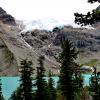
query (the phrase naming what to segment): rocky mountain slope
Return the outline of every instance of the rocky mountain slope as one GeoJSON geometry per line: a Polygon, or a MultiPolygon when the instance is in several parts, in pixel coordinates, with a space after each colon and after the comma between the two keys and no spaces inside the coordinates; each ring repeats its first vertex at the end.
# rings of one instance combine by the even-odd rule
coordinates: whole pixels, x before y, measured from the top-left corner
{"type": "Polygon", "coordinates": [[[78,62],[81,64],[86,64],[92,66],[94,65],[99,66],[100,64],[100,56],[99,58],[100,52],[100,30],[97,26],[95,29],[79,28],[74,28],[71,26],[65,26],[61,28],[57,27],[52,30],[52,31],[41,30],[33,29],[33,31],[31,30],[32,31],[23,32],[20,34],[25,41],[31,46],[32,46],[37,53],[38,51],[38,54],[42,54],[41,53],[45,55],[50,59],[54,61],[57,61],[57,58],[60,52],[61,52],[61,47],[60,49],[61,42],[64,38],[67,39],[71,40],[73,43],[73,47],[74,45],[79,52],[78,58],[77,61],[78,62]]]}
{"type": "MultiPolygon", "coordinates": [[[[73,44],[79,52],[78,59],[76,60],[79,64],[92,65],[90,66],[94,65],[98,66],[100,65],[100,32],[99,23],[96,25],[94,26],[97,28],[93,29],[79,28],[74,28],[71,26],[56,27],[51,31],[35,29],[31,28],[30,30],[22,29],[25,28],[25,27],[21,21],[15,21],[15,20],[12,16],[8,14],[1,8],[0,9],[0,75],[17,75],[19,74],[20,64],[21,59],[25,59],[27,58],[33,62],[33,66],[35,69],[38,65],[37,59],[41,54],[45,56],[45,60],[44,65],[47,71],[50,69],[56,74],[59,72],[59,68],[60,64],[57,61],[58,56],[61,51],[60,44],[61,46],[61,42],[64,38],[67,39],[67,38],[70,39],[73,43],[73,44]]],[[[100,69],[99,67],[97,68],[100,69]]]]}
{"type": "MultiPolygon", "coordinates": [[[[0,18],[0,75],[18,75],[18,74],[20,67],[20,63],[21,59],[25,59],[27,58],[33,62],[33,66],[35,69],[38,65],[38,64],[37,60],[40,55],[23,39],[21,35],[18,34],[22,31],[18,28],[20,27],[16,25],[15,20],[12,19],[10,24],[9,25],[9,20],[4,19],[6,18],[4,17],[3,16],[1,20],[0,18]]],[[[54,69],[54,73],[57,73],[57,69],[59,69],[54,66],[57,66],[58,68],[59,64],[58,63],[51,60],[47,57],[45,55],[45,60],[44,64],[46,67],[46,69],[48,69],[52,67],[54,69]]],[[[0,9],[0,11],[2,10],[4,9],[0,9]]],[[[8,18],[9,19],[9,15],[8,18]]],[[[5,14],[5,11],[4,12],[5,14]]]]}

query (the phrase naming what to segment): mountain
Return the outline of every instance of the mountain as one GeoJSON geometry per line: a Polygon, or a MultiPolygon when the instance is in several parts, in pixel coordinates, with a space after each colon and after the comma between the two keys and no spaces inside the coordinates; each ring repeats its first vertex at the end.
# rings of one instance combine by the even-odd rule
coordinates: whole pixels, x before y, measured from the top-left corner
{"type": "MultiPolygon", "coordinates": [[[[25,59],[27,58],[33,62],[33,68],[37,69],[36,68],[38,65],[38,61],[37,61],[40,55],[44,55],[45,59],[44,65],[47,71],[51,69],[55,75],[56,74],[59,73],[59,69],[60,65],[58,62],[58,58],[60,51],[61,53],[61,49],[60,47],[62,38],[65,38],[70,40],[73,42],[73,46],[80,52],[76,61],[77,62],[81,65],[86,64],[84,65],[89,65],[91,66],[96,65],[99,71],[100,71],[99,64],[100,66],[100,30],[99,28],[95,26],[95,28],[77,28],[70,26],[64,24],[68,23],[66,21],[62,23],[62,21],[60,22],[56,20],[52,19],[46,19],[34,21],[26,22],[15,20],[12,16],[8,14],[1,8],[0,9],[0,16],[1,14],[0,21],[0,75],[6,75],[10,76],[19,75],[20,65],[20,63],[21,59],[25,59]]],[[[98,26],[100,25],[98,22],[98,26]]]]}
{"type": "MultiPolygon", "coordinates": [[[[14,18],[10,15],[8,16],[11,16],[10,21],[8,19],[7,21],[5,17],[2,17],[0,20],[0,75],[7,75],[12,76],[17,75],[19,74],[20,64],[21,59],[25,59],[27,58],[33,62],[33,66],[35,69],[38,65],[38,61],[37,63],[38,58],[40,55],[23,39],[21,35],[18,34],[23,30],[21,30],[21,26],[19,29],[18,20],[16,25],[16,21],[15,19],[11,20],[11,18],[14,18]]],[[[46,67],[46,69],[50,69],[51,65],[52,67],[59,66],[59,64],[58,63],[51,60],[47,57],[45,57],[45,61],[44,64],[46,67]]],[[[6,14],[7,14],[6,16],[8,15],[5,11],[4,12],[2,8],[1,12],[2,16],[6,14]]],[[[58,68],[54,69],[54,72],[57,73],[57,69],[58,68]]]]}

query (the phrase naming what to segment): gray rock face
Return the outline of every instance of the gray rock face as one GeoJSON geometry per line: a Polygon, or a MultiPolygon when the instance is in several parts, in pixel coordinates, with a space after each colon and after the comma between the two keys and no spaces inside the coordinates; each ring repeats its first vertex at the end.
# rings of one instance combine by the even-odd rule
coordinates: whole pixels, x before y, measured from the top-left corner
{"type": "Polygon", "coordinates": [[[85,51],[97,52],[100,51],[100,34],[98,33],[99,31],[87,29],[83,29],[69,28],[65,26],[65,28],[64,26],[61,30],[60,28],[59,31],[48,32],[44,31],[34,30],[32,32],[28,33],[29,32],[24,33],[23,37],[27,43],[28,43],[33,47],[36,49],[37,48],[41,50],[41,48],[47,47],[52,44],[52,46],[60,47],[59,46],[61,45],[61,41],[64,39],[68,39],[72,41],[74,46],[80,50],[83,49],[85,51]]]}
{"type": "Polygon", "coordinates": [[[62,40],[64,39],[62,38],[67,39],[68,39],[72,41],[74,46],[79,49],[82,49],[86,51],[90,51],[95,52],[100,51],[100,34],[97,34],[96,31],[92,30],[92,31],[88,29],[82,29],[84,30],[77,29],[73,29],[75,28],[68,30],[67,30],[63,28],[63,29],[60,30],[59,33],[58,32],[53,42],[55,44],[53,45],[58,45],[59,46],[60,45],[62,40]]]}
{"type": "Polygon", "coordinates": [[[16,25],[16,23],[14,17],[10,16],[12,15],[7,14],[5,10],[3,10],[0,6],[0,22],[1,20],[4,24],[15,25],[16,25]]]}
{"type": "MultiPolygon", "coordinates": [[[[67,39],[71,40],[73,44],[80,53],[81,55],[82,53],[82,60],[85,56],[86,57],[84,61],[90,61],[86,59],[89,57],[91,57],[88,59],[100,59],[98,56],[99,56],[100,48],[100,30],[98,29],[92,29],[80,28],[76,28],[65,26],[62,28],[56,28],[51,32],[43,30],[34,30],[29,32],[23,33],[21,33],[22,38],[30,45],[31,45],[38,54],[42,54],[46,56],[50,59],[56,62],[57,62],[58,59],[57,59],[60,52],[61,52],[61,47],[60,49],[61,42],[63,39],[67,39]],[[94,56],[95,54],[95,58],[94,56]]],[[[83,64],[83,59],[82,62],[83,64]]]]}
{"type": "Polygon", "coordinates": [[[0,9],[0,15],[2,15],[6,14],[6,11],[3,10],[1,6],[0,9]]]}

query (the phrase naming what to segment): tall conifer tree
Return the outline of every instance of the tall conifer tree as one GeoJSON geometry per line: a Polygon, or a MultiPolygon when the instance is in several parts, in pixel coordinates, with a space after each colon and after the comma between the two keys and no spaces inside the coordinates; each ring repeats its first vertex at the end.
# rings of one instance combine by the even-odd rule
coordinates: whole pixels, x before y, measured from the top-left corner
{"type": "Polygon", "coordinates": [[[45,74],[45,70],[43,65],[44,57],[45,56],[40,56],[38,60],[39,62],[39,67],[37,67],[37,71],[36,82],[36,88],[37,86],[36,93],[35,100],[48,100],[47,93],[48,95],[47,90],[47,83],[45,79],[44,80],[45,74]]]}
{"type": "Polygon", "coordinates": [[[49,71],[49,75],[48,84],[48,90],[49,96],[49,100],[56,100],[56,90],[54,86],[54,81],[51,75],[51,71],[49,71]]]}
{"type": "Polygon", "coordinates": [[[26,59],[25,59],[21,61],[20,76],[20,81],[19,79],[20,83],[20,85],[17,89],[17,90],[14,91],[9,99],[10,100],[34,100],[33,89],[32,90],[33,86],[32,79],[33,70],[32,65],[32,61],[30,61],[26,59]]]}
{"type": "Polygon", "coordinates": [[[62,41],[62,46],[61,44],[62,51],[59,57],[59,60],[61,64],[60,76],[60,80],[59,83],[60,81],[60,86],[62,93],[63,97],[64,95],[64,100],[74,100],[73,97],[74,91],[73,86],[73,82],[72,77],[73,77],[74,63],[75,65],[74,61],[77,57],[77,51],[76,53],[75,49],[70,41],[68,39],[64,41],[62,41]]]}
{"type": "Polygon", "coordinates": [[[21,61],[21,65],[20,72],[21,73],[20,78],[20,85],[16,91],[14,91],[9,100],[33,100],[33,93],[32,86],[33,88],[32,79],[33,68],[30,66],[32,66],[32,62],[27,60],[28,59],[25,59],[21,61]]]}
{"type": "Polygon", "coordinates": [[[33,88],[32,80],[32,76],[33,70],[32,65],[32,61],[28,61],[27,59],[23,60],[21,62],[21,69],[20,74],[21,72],[20,80],[21,84],[20,85],[21,91],[21,95],[23,99],[21,100],[33,100],[33,93],[32,86],[33,88]]]}

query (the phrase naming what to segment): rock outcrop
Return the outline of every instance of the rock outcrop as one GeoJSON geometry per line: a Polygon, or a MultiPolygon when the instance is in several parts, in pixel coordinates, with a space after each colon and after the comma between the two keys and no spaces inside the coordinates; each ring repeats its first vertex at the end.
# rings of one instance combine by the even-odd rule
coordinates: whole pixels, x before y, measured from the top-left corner
{"type": "Polygon", "coordinates": [[[74,46],[80,50],[82,49],[83,51],[88,52],[86,51],[96,52],[100,51],[100,33],[97,32],[97,30],[90,29],[86,29],[82,28],[84,29],[79,28],[81,29],[70,28],[72,29],[68,28],[65,27],[63,28],[58,32],[57,33],[57,34],[53,42],[55,46],[56,45],[60,45],[63,38],[66,39],[68,39],[72,41],[74,46]]]}
{"type": "Polygon", "coordinates": [[[1,20],[4,24],[15,25],[16,25],[16,23],[14,17],[13,17],[9,14],[7,14],[5,10],[3,10],[0,6],[0,22],[1,20]]]}

